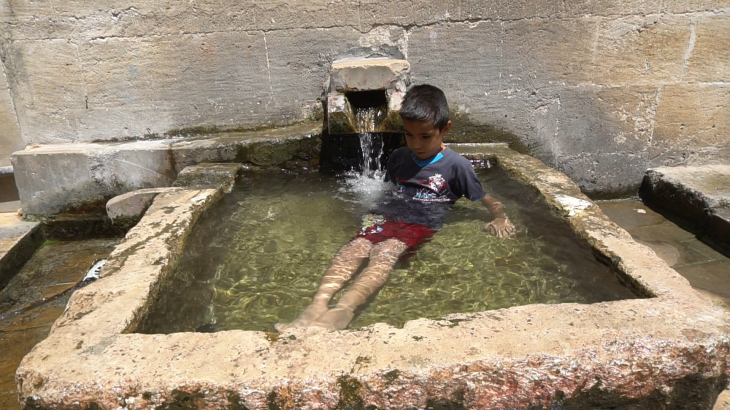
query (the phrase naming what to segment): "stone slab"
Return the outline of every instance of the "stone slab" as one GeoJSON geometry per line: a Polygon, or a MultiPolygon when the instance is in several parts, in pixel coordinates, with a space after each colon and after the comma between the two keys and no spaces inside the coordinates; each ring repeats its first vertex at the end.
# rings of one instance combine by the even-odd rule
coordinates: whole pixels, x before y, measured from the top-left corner
{"type": "Polygon", "coordinates": [[[109,200],[106,205],[106,211],[108,216],[113,224],[123,226],[127,228],[131,227],[139,221],[154,199],[158,194],[178,190],[180,188],[154,188],[140,189],[117,196],[109,200]]]}
{"type": "Polygon", "coordinates": [[[179,173],[174,185],[177,187],[200,188],[220,188],[227,193],[231,191],[238,177],[244,168],[242,164],[222,163],[204,163],[193,166],[186,167],[179,173]]]}
{"type": "Polygon", "coordinates": [[[726,252],[730,252],[730,186],[730,165],[706,165],[704,166],[670,167],[661,167],[648,170],[645,177],[640,193],[643,199],[648,203],[671,214],[675,218],[691,230],[699,235],[709,235],[710,239],[726,252]]]}
{"type": "MultiPolygon", "coordinates": [[[[24,358],[16,373],[22,403],[27,407],[74,408],[84,407],[146,409],[161,407],[311,408],[423,408],[427,407],[514,408],[563,406],[574,408],[619,407],[623,405],[648,406],[659,402],[679,408],[689,404],[709,406],[724,387],[730,354],[730,318],[725,310],[705,302],[678,273],[607,218],[597,206],[586,207],[565,218],[565,222],[638,293],[650,298],[592,304],[530,305],[473,314],[453,314],[441,320],[415,319],[400,329],[380,324],[357,330],[326,332],[295,330],[279,335],[250,331],[156,335],[134,334],[150,303],[165,287],[198,215],[213,201],[201,192],[160,194],[143,218],[111,255],[100,280],[76,292],[48,337],[24,358]]],[[[534,159],[498,146],[451,146],[475,160],[492,161],[541,194],[544,201],[559,215],[567,214],[565,196],[592,204],[569,178],[534,159]]]]}
{"type": "Polygon", "coordinates": [[[40,223],[23,221],[16,212],[0,214],[0,289],[4,288],[25,262],[27,261],[43,240],[43,236],[40,229],[40,223]]]}
{"type": "Polygon", "coordinates": [[[370,59],[346,59],[334,61],[330,72],[330,92],[336,91],[342,93],[364,91],[394,89],[398,91],[405,92],[410,80],[409,72],[410,66],[407,60],[400,60],[381,58],[372,58],[370,59]]]}
{"type": "Polygon", "coordinates": [[[123,142],[35,145],[14,154],[13,161],[16,182],[24,213],[32,215],[50,215],[72,211],[103,210],[106,202],[115,196],[138,189],[170,186],[183,168],[202,162],[227,162],[234,161],[266,167],[278,166],[293,160],[310,160],[315,158],[321,132],[321,123],[308,122],[288,127],[255,131],[202,134],[189,138],[180,137],[162,140],[123,142]]]}

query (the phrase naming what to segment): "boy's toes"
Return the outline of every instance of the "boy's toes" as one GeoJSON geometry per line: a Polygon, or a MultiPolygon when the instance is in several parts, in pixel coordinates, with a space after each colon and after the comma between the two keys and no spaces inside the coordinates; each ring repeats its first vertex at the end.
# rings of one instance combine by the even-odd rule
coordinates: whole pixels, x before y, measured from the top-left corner
{"type": "Polygon", "coordinates": [[[292,327],[292,325],[288,323],[276,323],[274,326],[275,330],[278,332],[282,332],[292,327]]]}
{"type": "Polygon", "coordinates": [[[354,313],[348,309],[335,307],[322,314],[317,320],[311,323],[311,326],[322,327],[331,330],[341,330],[347,327],[354,317],[354,313]]]}

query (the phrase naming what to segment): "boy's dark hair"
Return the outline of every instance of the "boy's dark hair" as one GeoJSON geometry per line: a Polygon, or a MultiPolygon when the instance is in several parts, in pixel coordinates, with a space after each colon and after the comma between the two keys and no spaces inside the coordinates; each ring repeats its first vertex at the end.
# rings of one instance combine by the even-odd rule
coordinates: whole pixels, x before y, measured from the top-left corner
{"type": "Polygon", "coordinates": [[[402,119],[414,121],[420,121],[429,122],[435,125],[439,130],[443,130],[446,126],[449,120],[449,111],[447,101],[445,95],[442,90],[434,86],[425,84],[415,86],[408,90],[403,101],[399,112],[402,119]]]}

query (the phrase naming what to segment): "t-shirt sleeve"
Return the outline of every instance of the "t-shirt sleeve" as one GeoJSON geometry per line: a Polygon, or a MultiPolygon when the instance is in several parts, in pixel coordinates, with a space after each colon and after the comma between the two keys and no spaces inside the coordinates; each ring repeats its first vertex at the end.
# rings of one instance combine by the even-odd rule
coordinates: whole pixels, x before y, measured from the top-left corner
{"type": "Polygon", "coordinates": [[[454,194],[458,197],[465,197],[473,201],[481,200],[486,194],[470,162],[466,159],[460,156],[459,159],[456,163],[456,184],[454,194]]]}

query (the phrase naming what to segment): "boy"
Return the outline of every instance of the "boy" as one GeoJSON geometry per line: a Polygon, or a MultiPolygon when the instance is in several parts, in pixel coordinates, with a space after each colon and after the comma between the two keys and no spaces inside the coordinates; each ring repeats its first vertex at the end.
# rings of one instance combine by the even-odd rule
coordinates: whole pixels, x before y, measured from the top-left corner
{"type": "Polygon", "coordinates": [[[446,213],[460,197],[464,196],[474,201],[480,201],[496,218],[484,228],[497,237],[509,237],[515,233],[515,228],[504,213],[502,204],[485,193],[469,161],[445,146],[442,140],[451,127],[446,98],[441,89],[428,85],[418,85],[407,92],[400,110],[407,146],[396,150],[392,153],[388,163],[386,179],[395,183],[395,191],[383,199],[364,219],[364,227],[353,240],[340,250],[327,270],[313,301],[296,320],[288,324],[277,324],[275,329],[282,331],[290,327],[316,326],[334,330],[345,329],[354,317],[354,312],[384,285],[392,269],[400,257],[429,239],[441,226],[446,213]],[[332,298],[359,269],[366,259],[370,259],[367,266],[342,296],[334,308],[328,306],[332,298]]]}

